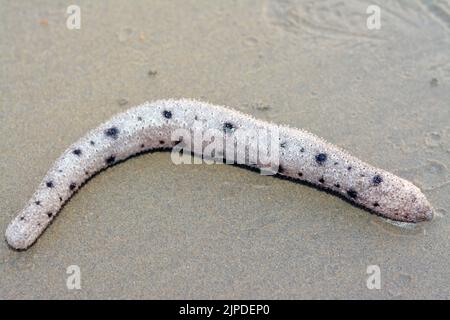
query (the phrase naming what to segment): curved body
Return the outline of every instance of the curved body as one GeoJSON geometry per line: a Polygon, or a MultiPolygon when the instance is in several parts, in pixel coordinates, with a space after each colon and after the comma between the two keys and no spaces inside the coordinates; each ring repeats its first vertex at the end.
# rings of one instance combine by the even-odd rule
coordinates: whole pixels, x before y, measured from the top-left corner
{"type": "Polygon", "coordinates": [[[9,245],[16,249],[25,249],[33,244],[59,212],[62,206],[86,180],[99,171],[133,155],[147,150],[173,147],[175,143],[172,139],[173,131],[181,129],[191,130],[198,121],[206,128],[225,132],[230,137],[236,134],[238,129],[269,129],[278,130],[281,149],[279,156],[279,173],[285,176],[306,181],[320,187],[336,192],[351,201],[389,219],[408,222],[418,222],[432,219],[433,215],[432,208],[421,191],[411,183],[388,172],[365,163],[318,137],[305,131],[265,122],[231,109],[193,100],[162,100],[138,106],[118,115],[87,134],[68,148],[53,165],[26,206],[11,223],[6,230],[6,239],[9,245]]]}

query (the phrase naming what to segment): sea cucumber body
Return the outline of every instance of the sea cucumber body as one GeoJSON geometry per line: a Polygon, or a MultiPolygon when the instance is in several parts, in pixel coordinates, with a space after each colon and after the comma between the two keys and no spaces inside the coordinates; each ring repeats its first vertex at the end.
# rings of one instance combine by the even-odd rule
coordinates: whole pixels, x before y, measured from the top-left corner
{"type": "MultiPolygon", "coordinates": [[[[107,122],[101,125],[70,146],[52,166],[26,206],[9,225],[6,231],[6,238],[9,245],[16,249],[25,249],[33,244],[59,212],[63,204],[68,201],[81,185],[94,174],[107,167],[138,153],[152,149],[173,147],[172,134],[177,129],[191,130],[196,122],[201,122],[205,128],[223,130],[229,126],[234,129],[279,129],[281,151],[279,161],[281,175],[305,181],[341,195],[351,201],[389,219],[408,222],[417,222],[431,219],[433,215],[431,206],[421,191],[411,183],[388,172],[365,163],[337,147],[306,131],[265,122],[231,109],[193,100],[161,100],[144,104],[117,115],[107,122]]],[[[229,135],[235,134],[230,130],[229,135]]]]}

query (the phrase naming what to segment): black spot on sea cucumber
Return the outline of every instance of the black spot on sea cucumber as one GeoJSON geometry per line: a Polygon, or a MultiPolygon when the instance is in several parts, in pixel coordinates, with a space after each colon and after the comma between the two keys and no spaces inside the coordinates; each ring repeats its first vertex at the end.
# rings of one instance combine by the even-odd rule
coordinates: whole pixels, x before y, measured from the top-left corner
{"type": "Polygon", "coordinates": [[[59,197],[60,202],[62,202],[63,201],[62,197],[59,197]]]}
{"type": "Polygon", "coordinates": [[[21,222],[22,221],[25,219],[22,215],[20,218],[21,222]]]}
{"type": "Polygon", "coordinates": [[[172,118],[172,112],[167,110],[164,110],[163,113],[162,113],[165,118],[170,119],[172,118]]]}
{"type": "Polygon", "coordinates": [[[302,172],[298,172],[298,176],[301,177],[303,176],[303,173],[302,172]]]}
{"type": "Polygon", "coordinates": [[[323,177],[322,176],[319,180],[320,183],[324,183],[325,181],[323,177]]]}
{"type": "Polygon", "coordinates": [[[48,212],[47,215],[50,219],[51,218],[53,214],[52,212],[48,212]]]}
{"type": "Polygon", "coordinates": [[[316,162],[321,165],[327,160],[327,154],[323,153],[320,153],[315,156],[315,158],[316,162]]]}
{"type": "Polygon", "coordinates": [[[106,157],[105,163],[109,165],[114,163],[115,161],[115,156],[111,156],[107,158],[106,157]]]}
{"type": "Polygon", "coordinates": [[[161,145],[165,143],[165,141],[161,140],[159,142],[161,145]]]}
{"type": "Polygon", "coordinates": [[[286,146],[286,142],[282,142],[281,144],[280,142],[280,146],[281,148],[285,148],[286,146]]]}
{"type": "Polygon", "coordinates": [[[379,203],[378,202],[374,202],[373,205],[374,207],[378,207],[379,205],[379,203]]]}
{"type": "Polygon", "coordinates": [[[47,180],[46,185],[48,188],[53,188],[54,186],[54,185],[53,181],[48,181],[47,180]]]}
{"type": "Polygon", "coordinates": [[[338,162],[334,162],[334,165],[338,165],[338,162]]]}
{"type": "Polygon", "coordinates": [[[349,172],[352,168],[352,166],[348,166],[347,169],[349,172]]]}
{"type": "Polygon", "coordinates": [[[198,116],[196,114],[194,117],[194,120],[198,120],[198,116]]]}
{"type": "Polygon", "coordinates": [[[80,156],[82,154],[82,150],[80,149],[75,149],[71,152],[74,154],[78,156],[80,156]]]}
{"type": "Polygon", "coordinates": [[[354,199],[356,199],[358,195],[358,194],[355,190],[351,189],[347,190],[347,192],[348,196],[354,199]]]}
{"type": "Polygon", "coordinates": [[[339,183],[337,183],[334,185],[336,188],[340,188],[341,187],[339,183]]]}
{"type": "Polygon", "coordinates": [[[225,132],[233,132],[235,130],[235,126],[231,123],[229,122],[225,122],[223,126],[224,133],[225,132]]]}
{"type": "Polygon", "coordinates": [[[381,176],[379,175],[375,175],[372,179],[373,184],[375,185],[379,185],[383,180],[381,176]]]}
{"type": "Polygon", "coordinates": [[[84,172],[86,173],[84,174],[89,175],[89,172],[87,171],[84,172]]]}
{"type": "Polygon", "coordinates": [[[71,190],[74,190],[76,188],[76,184],[75,183],[71,183],[69,186],[70,191],[71,190]]]}
{"type": "Polygon", "coordinates": [[[58,172],[61,173],[64,171],[62,169],[58,169],[58,172]]]}
{"type": "Polygon", "coordinates": [[[110,127],[112,128],[107,129],[104,131],[105,135],[113,139],[117,139],[119,133],[119,129],[115,127],[110,127]]]}
{"type": "Polygon", "coordinates": [[[140,147],[143,148],[146,146],[143,144],[142,143],[140,147]]]}
{"type": "Polygon", "coordinates": [[[142,117],[138,116],[137,119],[138,121],[142,121],[143,120],[142,117]]]}
{"type": "Polygon", "coordinates": [[[91,140],[90,143],[91,145],[95,145],[95,142],[91,140]]]}
{"type": "Polygon", "coordinates": [[[305,151],[304,147],[301,147],[300,152],[304,153],[303,152],[305,151]]]}
{"type": "Polygon", "coordinates": [[[38,200],[36,201],[35,202],[36,205],[40,205],[41,203],[42,202],[38,200]]]}

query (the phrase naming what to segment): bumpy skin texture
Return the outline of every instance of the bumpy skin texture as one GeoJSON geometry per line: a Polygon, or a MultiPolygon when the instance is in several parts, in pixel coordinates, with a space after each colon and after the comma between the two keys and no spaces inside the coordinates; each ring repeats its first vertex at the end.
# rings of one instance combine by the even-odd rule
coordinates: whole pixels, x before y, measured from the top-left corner
{"type": "Polygon", "coordinates": [[[6,239],[9,245],[16,249],[25,249],[32,245],[55,217],[62,207],[88,178],[105,168],[138,153],[148,150],[160,148],[170,148],[175,145],[170,136],[174,130],[182,128],[189,130],[199,121],[207,128],[221,130],[233,129],[227,133],[232,136],[235,129],[279,129],[281,150],[279,174],[292,178],[302,180],[339,194],[358,205],[362,206],[377,214],[393,220],[408,222],[417,222],[433,219],[433,209],[420,189],[404,179],[365,163],[318,137],[305,131],[265,122],[231,109],[193,100],[161,100],[150,103],[146,103],[117,115],[97,128],[89,132],[66,150],[49,171],[26,206],[10,224],[6,231],[6,239]]]}

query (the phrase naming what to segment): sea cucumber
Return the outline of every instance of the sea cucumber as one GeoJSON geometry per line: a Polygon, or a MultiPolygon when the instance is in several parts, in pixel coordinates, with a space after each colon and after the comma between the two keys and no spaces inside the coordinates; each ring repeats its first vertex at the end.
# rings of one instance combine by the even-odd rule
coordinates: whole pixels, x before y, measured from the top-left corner
{"type": "Polygon", "coordinates": [[[20,250],[26,249],[32,245],[56,216],[62,207],[85,182],[96,173],[118,162],[144,151],[162,148],[172,148],[176,142],[172,141],[172,133],[178,129],[192,129],[196,121],[202,123],[206,128],[219,130],[230,136],[235,135],[238,129],[276,129],[279,133],[281,153],[279,159],[279,175],[304,181],[339,195],[353,203],[381,216],[394,220],[414,223],[433,219],[433,209],[420,189],[411,183],[393,174],[370,165],[350,155],[341,149],[306,131],[292,128],[262,121],[232,109],[194,100],[183,99],[181,100],[163,100],[148,102],[117,115],[107,122],[92,130],[66,150],[54,164],[45,177],[26,206],[9,225],[6,231],[6,240],[11,247],[20,250]]]}

